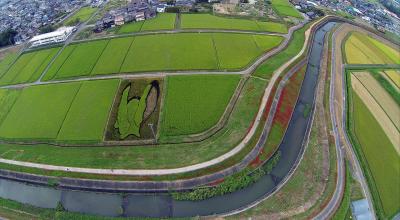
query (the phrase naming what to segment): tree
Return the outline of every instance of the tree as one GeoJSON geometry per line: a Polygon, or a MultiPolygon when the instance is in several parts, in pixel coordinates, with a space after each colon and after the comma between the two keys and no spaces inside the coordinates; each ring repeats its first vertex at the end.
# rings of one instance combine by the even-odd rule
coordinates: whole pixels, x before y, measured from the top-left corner
{"type": "Polygon", "coordinates": [[[0,33],[0,47],[1,47],[14,44],[14,37],[19,33],[14,30],[10,29],[9,29],[5,31],[0,33]]]}
{"type": "Polygon", "coordinates": [[[46,25],[40,28],[40,32],[41,34],[46,33],[48,33],[54,31],[55,29],[52,25],[48,24],[50,25],[46,25]]]}

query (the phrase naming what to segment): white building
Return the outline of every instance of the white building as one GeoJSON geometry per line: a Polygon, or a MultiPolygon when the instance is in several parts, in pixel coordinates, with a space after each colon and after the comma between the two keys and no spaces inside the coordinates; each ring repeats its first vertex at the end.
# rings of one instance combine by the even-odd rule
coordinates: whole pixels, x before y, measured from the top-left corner
{"type": "Polygon", "coordinates": [[[55,31],[39,35],[33,37],[29,42],[32,43],[31,47],[34,47],[49,44],[62,42],[66,40],[73,31],[74,27],[60,27],[55,31]]]}

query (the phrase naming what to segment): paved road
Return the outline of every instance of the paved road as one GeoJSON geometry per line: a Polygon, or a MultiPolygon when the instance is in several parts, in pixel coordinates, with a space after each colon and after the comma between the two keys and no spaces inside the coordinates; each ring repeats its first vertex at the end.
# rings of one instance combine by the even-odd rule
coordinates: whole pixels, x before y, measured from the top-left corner
{"type": "MultiPolygon", "coordinates": [[[[327,206],[322,210],[316,218],[319,219],[328,219],[335,211],[340,204],[344,189],[346,179],[345,178],[345,150],[349,153],[351,163],[357,178],[361,185],[364,194],[368,201],[370,209],[375,218],[375,212],[373,207],[372,198],[369,189],[359,162],[356,157],[354,151],[345,131],[346,121],[346,91],[344,81],[344,65],[342,64],[341,47],[337,42],[342,42],[343,38],[337,40],[337,34],[344,30],[342,25],[335,32],[332,37],[332,50],[330,95],[329,99],[330,107],[330,112],[332,123],[335,140],[335,145],[337,153],[338,168],[337,181],[335,192],[327,206]],[[337,66],[341,66],[340,70],[335,69],[337,66]],[[339,82],[342,85],[335,85],[339,82]],[[342,103],[338,102],[342,101],[342,103]]],[[[346,31],[355,30],[351,28],[346,31]]],[[[344,37],[343,33],[341,37],[344,37]]]]}

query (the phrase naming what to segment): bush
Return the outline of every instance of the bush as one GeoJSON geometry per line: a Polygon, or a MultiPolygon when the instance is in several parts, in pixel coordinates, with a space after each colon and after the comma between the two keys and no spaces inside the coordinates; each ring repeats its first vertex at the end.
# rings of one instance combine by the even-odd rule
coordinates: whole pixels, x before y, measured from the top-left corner
{"type": "Polygon", "coordinates": [[[266,174],[269,174],[279,161],[281,154],[279,150],[268,162],[261,167],[256,169],[252,173],[249,167],[240,172],[226,178],[220,185],[213,187],[201,187],[197,188],[192,191],[188,192],[176,192],[172,193],[172,197],[176,200],[188,200],[192,201],[201,200],[207,199],[216,196],[218,196],[233,192],[246,187],[260,179],[260,178],[266,174]]]}

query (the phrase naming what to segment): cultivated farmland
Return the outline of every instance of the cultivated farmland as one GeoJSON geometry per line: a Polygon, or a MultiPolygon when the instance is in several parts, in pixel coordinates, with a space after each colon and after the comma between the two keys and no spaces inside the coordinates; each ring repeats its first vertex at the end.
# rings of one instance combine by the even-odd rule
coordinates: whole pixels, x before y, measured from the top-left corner
{"type": "Polygon", "coordinates": [[[400,64],[400,53],[394,49],[364,34],[357,32],[353,32],[344,43],[345,55],[348,64],[400,64]]]}
{"type": "Polygon", "coordinates": [[[235,90],[240,78],[239,76],[229,76],[209,75],[205,76],[199,75],[193,76],[172,76],[167,78],[167,93],[165,103],[163,110],[162,135],[168,136],[175,135],[192,134],[199,133],[206,130],[218,122],[235,90]]]}
{"type": "Polygon", "coordinates": [[[140,36],[125,38],[118,38],[107,40],[92,41],[79,44],[68,45],[51,66],[43,79],[46,80],[68,78],[79,76],[95,75],[100,74],[126,73],[174,70],[208,70],[212,69],[231,70],[235,70],[243,68],[248,65],[263,53],[277,46],[282,42],[283,38],[279,36],[243,34],[213,33],[182,33],[178,34],[163,34],[140,36]],[[241,50],[241,54],[236,52],[241,50]]]}
{"type": "Polygon", "coordinates": [[[118,33],[119,34],[129,33],[143,31],[166,30],[170,30],[174,29],[175,24],[175,20],[176,14],[172,13],[159,13],[155,18],[144,20],[146,21],[132,22],[124,25],[119,28],[118,33]]]}
{"type": "Polygon", "coordinates": [[[237,30],[260,31],[284,33],[287,33],[287,29],[286,25],[280,23],[260,21],[245,19],[228,18],[220,17],[208,14],[181,14],[181,28],[186,29],[222,29],[237,30]]]}
{"type": "Polygon", "coordinates": [[[0,77],[2,76],[4,72],[6,72],[9,67],[17,57],[17,53],[15,52],[13,53],[9,53],[4,56],[0,61],[0,77]]]}
{"type": "Polygon", "coordinates": [[[58,84],[34,86],[23,89],[19,97],[2,123],[0,127],[0,137],[7,139],[53,139],[57,137],[58,131],[62,124],[66,114],[72,101],[80,87],[80,83],[69,83],[67,84],[58,84]]]}
{"type": "Polygon", "coordinates": [[[117,89],[119,84],[119,80],[101,80],[99,81],[87,81],[83,82],[76,96],[73,101],[57,136],[57,140],[68,141],[102,141],[106,125],[115,95],[117,89]]]}
{"type": "Polygon", "coordinates": [[[280,44],[282,38],[278,38],[273,36],[258,35],[254,35],[232,34],[220,33],[222,34],[213,34],[213,38],[218,57],[220,69],[238,69],[247,65],[256,57],[267,51],[280,44]]]}
{"type": "Polygon", "coordinates": [[[395,87],[400,88],[400,71],[398,70],[387,70],[385,71],[384,72],[384,73],[390,80],[394,85],[395,87]]]}
{"type": "Polygon", "coordinates": [[[368,72],[356,72],[352,74],[351,79],[353,89],[357,95],[361,98],[371,113],[376,119],[385,133],[388,137],[388,138],[396,148],[400,155],[400,141],[398,137],[400,136],[399,130],[400,124],[400,108],[391,97],[368,72]]]}
{"type": "Polygon", "coordinates": [[[106,74],[117,73],[119,72],[127,52],[132,44],[134,39],[133,37],[128,37],[130,38],[119,38],[111,39],[104,50],[95,66],[92,71],[92,74],[106,74]]]}
{"type": "Polygon", "coordinates": [[[73,15],[64,21],[64,24],[67,25],[73,25],[78,22],[83,22],[87,21],[90,17],[97,9],[98,8],[87,7],[83,7],[80,9],[73,15]]]}
{"type": "Polygon", "coordinates": [[[47,66],[50,61],[60,48],[56,47],[57,48],[53,48],[35,51],[22,54],[8,70],[0,79],[0,85],[16,84],[21,83],[32,82],[37,80],[47,66]]]}
{"type": "Polygon", "coordinates": [[[352,117],[353,126],[351,127],[352,137],[357,147],[361,150],[364,163],[372,177],[369,178],[370,184],[374,186],[371,190],[376,192],[380,195],[373,196],[380,201],[386,216],[392,216],[400,210],[400,189],[398,185],[400,181],[400,166],[399,168],[400,159],[399,155],[378,122],[371,113],[361,99],[356,93],[352,92],[352,117]]]}
{"type": "MultiPolygon", "coordinates": [[[[107,44],[109,40],[100,40],[98,41],[92,41],[76,45],[67,46],[70,47],[75,47],[71,53],[65,61],[57,72],[56,78],[58,79],[63,78],[67,78],[76,76],[80,76],[89,75],[94,67],[107,44]]],[[[61,57],[57,57],[56,62],[58,59],[62,59],[67,56],[63,56],[61,57]]]]}
{"type": "Polygon", "coordinates": [[[289,16],[299,18],[303,18],[301,14],[296,10],[292,4],[290,4],[288,0],[271,0],[272,6],[279,16],[289,16]]]}

